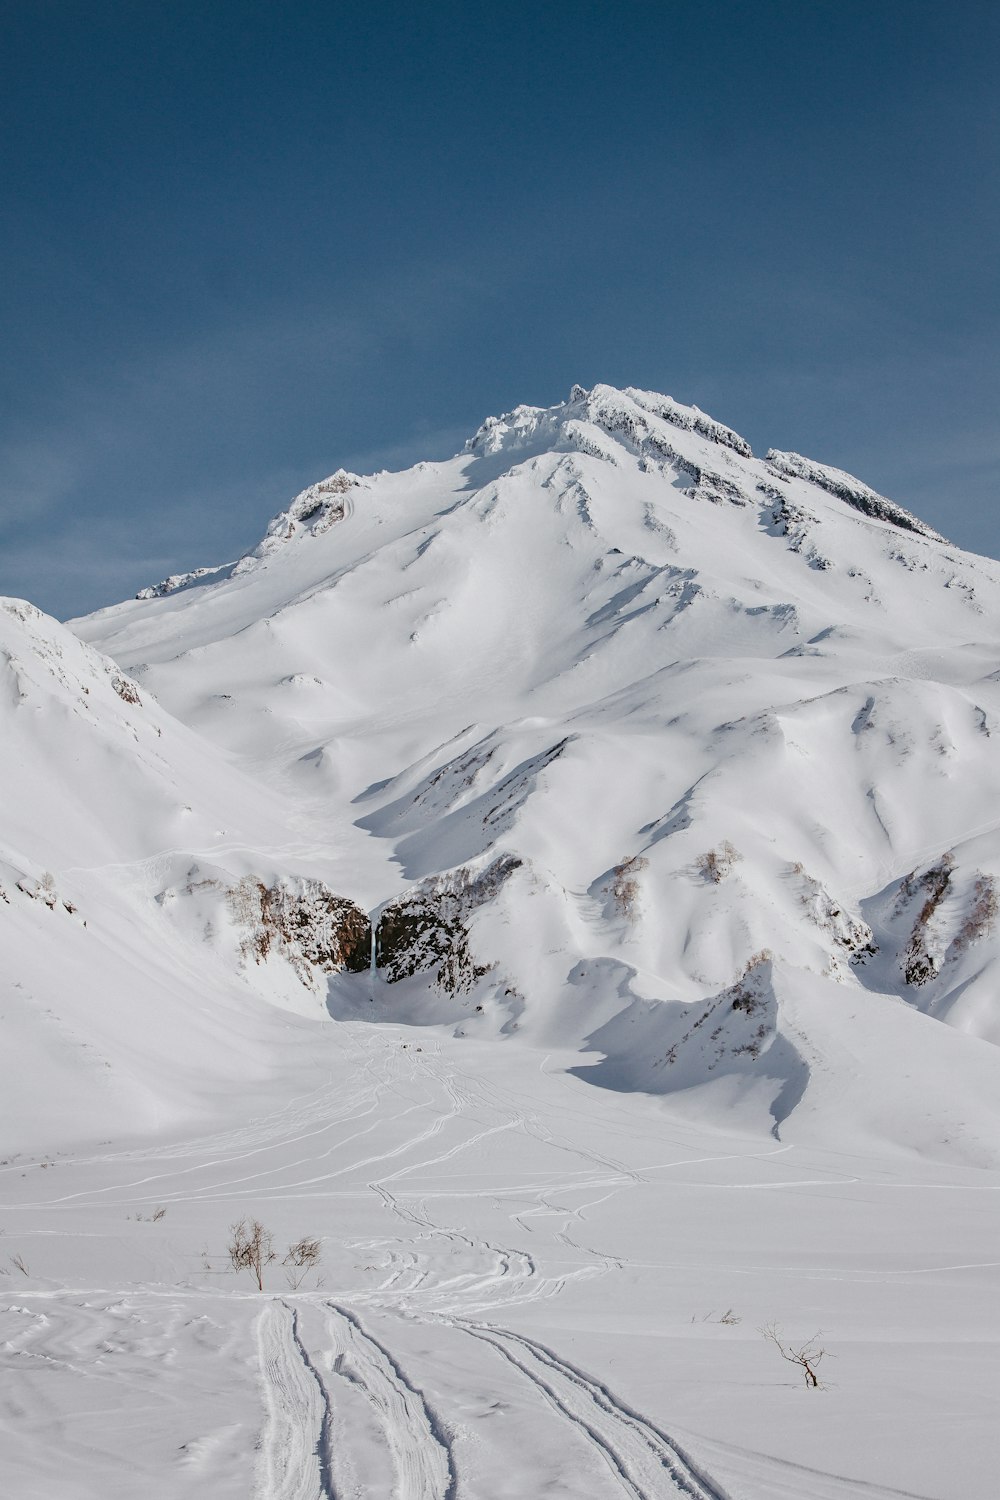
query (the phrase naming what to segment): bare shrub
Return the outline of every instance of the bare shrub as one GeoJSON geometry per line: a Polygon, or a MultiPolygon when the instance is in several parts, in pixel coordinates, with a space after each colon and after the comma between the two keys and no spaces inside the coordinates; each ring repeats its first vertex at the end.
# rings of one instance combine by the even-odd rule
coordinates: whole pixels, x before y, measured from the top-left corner
{"type": "Polygon", "coordinates": [[[273,1248],[273,1235],[256,1219],[242,1219],[230,1228],[232,1239],[226,1250],[234,1271],[248,1270],[254,1275],[259,1290],[263,1290],[263,1274],[266,1267],[278,1258],[273,1248]]]}
{"type": "Polygon", "coordinates": [[[744,965],[738,980],[738,983],[747,978],[754,970],[773,959],[773,952],[768,948],[762,948],[749,956],[744,965]]]}
{"type": "Polygon", "coordinates": [[[638,875],[648,867],[648,861],[644,856],[634,855],[623,859],[619,864],[614,867],[611,893],[617,912],[629,921],[634,921],[636,913],[635,909],[639,890],[638,875]]]}
{"type": "Polygon", "coordinates": [[[712,883],[720,884],[730,872],[733,866],[741,857],[739,853],[729,841],[725,840],[717,849],[711,849],[697,859],[697,868],[704,878],[712,883]]]}
{"type": "Polygon", "coordinates": [[[11,1264],[25,1276],[30,1277],[31,1273],[21,1254],[20,1253],[9,1256],[11,1264]]]}
{"type": "MultiPolygon", "coordinates": [[[[263,1281],[265,1269],[279,1258],[274,1248],[272,1233],[256,1218],[245,1218],[230,1227],[231,1239],[227,1249],[230,1265],[236,1271],[249,1270],[255,1279],[259,1290],[263,1291],[263,1281]]],[[[305,1236],[290,1245],[281,1263],[290,1287],[294,1290],[300,1286],[307,1273],[318,1265],[321,1253],[321,1242],[319,1238],[305,1236]]]]}
{"type": "Polygon", "coordinates": [[[828,1351],[817,1344],[822,1335],[822,1330],[818,1331],[797,1347],[785,1343],[780,1336],[780,1330],[777,1324],[772,1323],[763,1326],[760,1330],[763,1337],[774,1345],[785,1360],[798,1366],[802,1371],[806,1387],[810,1389],[822,1388],[816,1373],[816,1368],[828,1351]]]}
{"type": "Polygon", "coordinates": [[[298,1289],[306,1274],[319,1263],[321,1251],[321,1241],[317,1238],[304,1237],[290,1246],[282,1262],[289,1286],[294,1290],[298,1289]]]}
{"type": "Polygon", "coordinates": [[[123,701],[129,704],[141,705],[141,697],[135,684],[125,677],[115,675],[112,679],[112,686],[114,690],[123,701]]]}
{"type": "Polygon", "coordinates": [[[729,1326],[738,1326],[742,1321],[742,1317],[731,1308],[717,1316],[713,1310],[699,1318],[692,1314],[691,1322],[714,1323],[729,1326]]]}
{"type": "Polygon", "coordinates": [[[991,934],[994,921],[1000,909],[994,879],[979,873],[974,883],[972,905],[963,925],[953,941],[953,947],[956,952],[964,951],[971,943],[991,934]]]}

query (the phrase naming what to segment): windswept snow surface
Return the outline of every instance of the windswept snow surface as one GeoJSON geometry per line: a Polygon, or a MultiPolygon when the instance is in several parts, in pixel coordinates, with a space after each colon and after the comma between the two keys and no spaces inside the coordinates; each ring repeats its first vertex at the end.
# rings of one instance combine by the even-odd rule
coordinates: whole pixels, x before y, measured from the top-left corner
{"type": "Polygon", "coordinates": [[[0,921],[3,925],[5,1150],[0,1166],[0,1484],[19,1497],[242,1496],[266,1500],[522,1500],[549,1497],[715,1500],[992,1500],[995,1393],[1000,1387],[1000,901],[1000,564],[959,552],[907,511],[842,471],[776,449],[760,460],[732,429],[665,396],[601,387],[487,421],[458,457],[398,474],[334,475],[293,499],[243,560],[172,579],[66,629],[16,600],[0,608],[0,921]],[[230,1225],[257,1218],[274,1239],[263,1287],[229,1264],[230,1225]],[[826,1389],[811,1391],[759,1329],[776,1323],[787,1346],[819,1336],[826,1389]],[[321,1264],[302,1273],[281,1261],[302,1235],[321,1239],[321,1264]]]}

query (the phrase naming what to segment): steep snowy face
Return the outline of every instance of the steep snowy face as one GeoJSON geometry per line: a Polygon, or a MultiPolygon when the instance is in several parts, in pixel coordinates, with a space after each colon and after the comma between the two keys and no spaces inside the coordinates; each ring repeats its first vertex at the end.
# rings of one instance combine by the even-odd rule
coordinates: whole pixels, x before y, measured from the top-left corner
{"type": "MultiPolygon", "coordinates": [[[[990,811],[1000,783],[993,743],[1000,720],[1000,566],[959,552],[907,511],[843,472],[773,449],[761,460],[731,428],[657,393],[598,386],[550,409],[523,407],[487,421],[454,460],[363,478],[341,472],[297,496],[243,560],[73,624],[176,715],[288,798],[309,837],[314,876],[367,909],[383,909],[387,1011],[579,1044],[588,1033],[626,1049],[613,1017],[626,1011],[663,1040],[656,1089],[747,1077],[777,1117],[820,1089],[805,1057],[830,1052],[832,1007],[818,1002],[793,1024],[788,1011],[826,988],[868,1008],[857,1024],[886,1039],[921,1010],[997,1040],[992,893],[1000,847],[990,811]],[[947,858],[948,890],[924,919],[911,894],[947,858]]],[[[654,1075],[622,1064],[606,1076],[651,1089],[654,1075]]]]}

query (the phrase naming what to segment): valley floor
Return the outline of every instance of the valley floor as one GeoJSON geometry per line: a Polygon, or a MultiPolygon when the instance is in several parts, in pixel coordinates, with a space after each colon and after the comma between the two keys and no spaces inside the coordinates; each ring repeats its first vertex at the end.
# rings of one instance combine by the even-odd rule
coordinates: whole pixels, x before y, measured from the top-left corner
{"type": "Polygon", "coordinates": [[[598,1089],[563,1069],[580,1058],[533,1052],[523,1043],[457,1039],[442,1030],[332,1021],[316,1031],[292,1086],[276,1083],[224,1129],[191,1139],[108,1143],[86,1153],[7,1161],[0,1170],[0,1490],[17,1500],[134,1500],[134,1496],[336,1500],[617,1500],[841,1500],[845,1497],[994,1500],[995,1397],[1000,1387],[1000,1175],[877,1150],[863,1158],[699,1126],[662,1101],[598,1089]],[[250,1215],[272,1230],[279,1260],[266,1269],[264,1291],[228,1264],[229,1226],[250,1215]],[[823,1390],[811,1390],[759,1330],[770,1323],[798,1345],[821,1329],[823,1390]],[[303,1235],[322,1236],[322,1264],[294,1290],[280,1264],[286,1245],[303,1235]]]}

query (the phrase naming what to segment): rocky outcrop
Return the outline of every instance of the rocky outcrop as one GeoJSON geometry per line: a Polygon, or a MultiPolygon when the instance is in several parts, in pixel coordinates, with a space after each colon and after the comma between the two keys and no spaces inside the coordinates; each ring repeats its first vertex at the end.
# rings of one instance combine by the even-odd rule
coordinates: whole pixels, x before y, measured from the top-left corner
{"type": "Polygon", "coordinates": [[[200,567],[193,570],[169,576],[158,583],[141,589],[136,593],[135,598],[140,601],[164,597],[211,575],[219,575],[220,569],[216,567],[200,567]]]}
{"type": "Polygon", "coordinates": [[[233,576],[239,576],[253,570],[260,562],[301,532],[307,532],[314,536],[323,534],[349,513],[348,493],[362,484],[360,477],[341,469],[331,476],[308,487],[293,498],[287,510],[274,517],[269,524],[264,538],[254,551],[240,559],[233,571],[233,576]]]}
{"type": "Polygon", "coordinates": [[[934,939],[933,918],[948,892],[954,867],[954,857],[950,852],[943,855],[938,862],[920,873],[912,872],[902,880],[897,905],[901,911],[919,898],[920,904],[902,959],[903,975],[907,984],[919,986],[936,977],[943,961],[942,945],[934,939]]]}
{"type": "Polygon", "coordinates": [[[862,964],[878,952],[872,929],[867,923],[850,911],[844,902],[835,898],[819,880],[807,873],[800,862],[791,867],[792,876],[797,880],[799,899],[809,918],[822,933],[829,935],[835,946],[831,956],[834,961],[838,955],[847,957],[851,964],[862,964]]]}
{"type": "Polygon", "coordinates": [[[64,898],[57,889],[54,876],[50,871],[44,871],[37,875],[31,875],[0,857],[0,902],[10,907],[13,898],[26,898],[30,901],[37,902],[52,911],[60,911],[73,915],[77,915],[77,907],[70,901],[64,898]]]}
{"type": "Polygon", "coordinates": [[[476,910],[494,898],[508,878],[520,867],[521,861],[513,855],[502,855],[480,871],[464,868],[428,879],[384,908],[376,925],[376,962],[378,971],[390,984],[422,973],[439,989],[451,995],[468,993],[494,965],[478,961],[470,946],[469,921],[476,910]]]}
{"type": "Polygon", "coordinates": [[[311,986],[318,973],[362,972],[370,965],[371,925],[368,917],[355,903],[334,893],[319,880],[298,877],[284,878],[269,886],[249,875],[236,883],[227,893],[230,909],[239,928],[245,933],[240,942],[244,959],[260,963],[276,952],[288,962],[303,983],[311,986]]]}
{"type": "Polygon", "coordinates": [[[1000,908],[996,878],[979,870],[959,869],[953,853],[949,851],[925,869],[913,871],[900,883],[892,916],[894,922],[902,921],[913,924],[899,958],[904,979],[908,986],[921,987],[937,979],[947,965],[955,962],[973,945],[992,934],[1000,908]]]}

